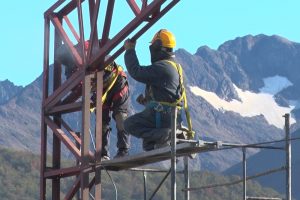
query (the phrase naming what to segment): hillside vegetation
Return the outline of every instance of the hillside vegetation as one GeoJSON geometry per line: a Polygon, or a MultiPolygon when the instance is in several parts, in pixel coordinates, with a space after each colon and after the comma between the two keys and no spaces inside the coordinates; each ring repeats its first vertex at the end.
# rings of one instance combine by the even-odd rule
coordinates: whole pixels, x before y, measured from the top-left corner
{"type": "MultiPolygon", "coordinates": [[[[22,152],[18,152],[3,148],[0,148],[0,192],[1,200],[28,200],[39,199],[39,156],[30,153],[22,152]]],[[[124,171],[122,173],[114,172],[109,172],[117,187],[119,200],[138,200],[143,199],[143,176],[142,172],[124,171]]],[[[222,187],[211,189],[207,189],[195,192],[191,192],[191,200],[201,199],[202,200],[236,200],[241,199],[242,191],[242,184],[228,187],[222,187]]],[[[240,178],[234,175],[229,177],[206,172],[193,172],[191,175],[191,187],[197,187],[209,184],[229,182],[240,178]]],[[[268,196],[276,197],[280,196],[278,193],[271,189],[263,188],[256,182],[248,181],[248,195],[253,196],[267,195],[268,196]]],[[[115,191],[113,185],[106,172],[103,172],[103,182],[102,187],[103,199],[108,200],[115,199],[115,191]]],[[[150,197],[164,175],[161,173],[147,173],[147,196],[150,197]]],[[[156,195],[154,199],[170,199],[170,179],[167,179],[156,195]]],[[[178,199],[183,199],[183,194],[181,190],[183,187],[183,178],[182,174],[178,174],[177,189],[178,187],[178,199]]],[[[70,178],[62,184],[62,193],[66,191],[68,186],[72,183],[70,178]]],[[[47,187],[47,199],[51,199],[49,195],[51,191],[47,187]]],[[[64,162],[69,163],[70,161],[64,162]]]]}

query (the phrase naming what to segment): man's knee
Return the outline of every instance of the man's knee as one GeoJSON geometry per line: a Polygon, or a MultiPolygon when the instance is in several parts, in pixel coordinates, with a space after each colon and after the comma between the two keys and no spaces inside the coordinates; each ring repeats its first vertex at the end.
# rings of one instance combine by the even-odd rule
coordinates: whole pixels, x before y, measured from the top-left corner
{"type": "Polygon", "coordinates": [[[123,131],[124,129],[124,122],[127,117],[127,113],[125,113],[119,112],[121,113],[117,113],[114,117],[116,124],[117,130],[119,131],[123,131]]]}

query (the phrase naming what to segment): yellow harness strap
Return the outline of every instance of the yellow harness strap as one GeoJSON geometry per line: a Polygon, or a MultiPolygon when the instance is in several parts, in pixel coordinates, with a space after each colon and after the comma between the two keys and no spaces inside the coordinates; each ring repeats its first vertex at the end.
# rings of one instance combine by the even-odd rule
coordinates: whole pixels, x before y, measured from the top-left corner
{"type": "Polygon", "coordinates": [[[187,100],[186,91],[183,82],[183,72],[182,68],[180,64],[176,64],[176,63],[172,61],[166,60],[169,63],[176,69],[179,75],[180,82],[180,86],[182,90],[182,94],[180,98],[173,103],[165,102],[158,102],[164,105],[171,106],[177,106],[178,108],[178,104],[183,101],[184,106],[183,106],[185,111],[188,127],[189,133],[188,131],[188,135],[189,139],[193,139],[195,135],[195,133],[192,129],[192,121],[191,119],[189,110],[187,100]]]}
{"type": "MultiPolygon", "coordinates": [[[[111,81],[110,85],[108,87],[105,92],[102,96],[102,103],[103,105],[105,101],[108,93],[110,91],[114,85],[118,77],[120,71],[121,72],[123,70],[121,66],[118,65],[117,69],[113,76],[113,81],[111,81]]],[[[92,107],[94,108],[90,108],[90,112],[94,112],[96,108],[97,107],[92,107]]]]}

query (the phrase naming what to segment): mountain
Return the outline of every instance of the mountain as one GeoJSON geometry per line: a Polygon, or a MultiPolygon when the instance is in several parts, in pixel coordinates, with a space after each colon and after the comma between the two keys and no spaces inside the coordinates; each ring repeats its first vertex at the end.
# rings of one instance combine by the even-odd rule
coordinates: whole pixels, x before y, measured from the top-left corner
{"type": "MultiPolygon", "coordinates": [[[[255,36],[248,35],[224,43],[216,51],[206,46],[200,47],[194,55],[183,49],[179,49],[175,52],[177,60],[183,66],[190,110],[193,121],[193,127],[197,134],[197,138],[214,141],[219,140],[234,143],[252,143],[279,139],[284,136],[283,126],[284,122],[282,115],[288,112],[293,112],[291,120],[293,127],[299,127],[300,109],[300,79],[299,75],[300,53],[300,45],[278,36],[259,35],[255,36]]],[[[0,132],[0,144],[10,148],[26,150],[39,153],[40,145],[40,110],[42,91],[41,76],[31,84],[23,88],[6,102],[0,105],[0,132]]],[[[219,152],[214,152],[199,154],[196,164],[200,158],[201,166],[197,165],[198,169],[216,171],[222,171],[241,161],[241,151],[236,149],[219,152]]],[[[142,109],[135,101],[138,95],[143,92],[144,86],[129,78],[130,88],[131,114],[142,109]]],[[[132,154],[140,150],[140,141],[133,139],[132,154]]],[[[70,116],[70,120],[76,124],[76,118],[70,116]]],[[[259,150],[253,150],[248,153],[253,154],[259,150]]],[[[113,143],[114,144],[115,134],[112,134],[113,143]]],[[[112,151],[116,151],[114,145],[112,145],[112,151]]],[[[77,124],[76,129],[81,130],[77,124]]]]}
{"type": "MultiPolygon", "coordinates": [[[[11,148],[21,150],[25,150],[34,152],[38,153],[40,150],[40,118],[41,102],[42,92],[41,88],[42,82],[41,76],[29,85],[23,88],[14,96],[0,106],[0,145],[11,148]]],[[[2,90],[0,93],[4,93],[2,90]]]]}
{"type": "Polygon", "coordinates": [[[10,100],[10,99],[18,94],[23,88],[22,86],[16,86],[11,82],[8,80],[3,80],[5,81],[0,81],[0,105],[5,103],[10,100]]]}
{"type": "MultiPolygon", "coordinates": [[[[26,200],[39,199],[39,178],[40,160],[39,156],[26,152],[18,152],[10,150],[4,148],[0,148],[0,190],[1,200],[10,200],[19,199],[26,200]]],[[[127,200],[136,200],[143,199],[143,174],[140,172],[126,171],[126,173],[114,172],[102,173],[102,199],[115,199],[115,191],[111,181],[107,174],[109,173],[117,188],[118,192],[118,199],[127,200]]],[[[242,185],[240,184],[229,187],[231,188],[224,187],[202,190],[194,192],[191,192],[190,199],[193,200],[198,199],[231,200],[237,200],[241,198],[242,185]]],[[[206,172],[196,172],[191,175],[191,186],[199,187],[197,186],[212,184],[218,182],[231,182],[240,178],[236,176],[224,176],[217,174],[206,172]]],[[[257,182],[249,181],[248,188],[249,194],[256,196],[265,196],[280,197],[283,196],[271,189],[261,187],[257,182]]],[[[161,180],[161,173],[155,173],[147,172],[147,196],[152,194],[161,180]]],[[[155,196],[154,199],[169,199],[170,195],[170,189],[169,179],[167,179],[155,196]]],[[[62,179],[61,188],[62,195],[73,186],[74,180],[66,178],[62,179]]],[[[184,187],[183,182],[183,176],[178,175],[178,199],[184,199],[183,194],[180,189],[184,187]]],[[[51,199],[51,193],[50,188],[47,188],[47,199],[51,199]]],[[[65,166],[69,165],[72,161],[66,160],[61,163],[65,166]]]]}
{"type": "MultiPolygon", "coordinates": [[[[252,175],[259,173],[284,166],[286,161],[285,158],[285,151],[275,150],[268,150],[266,149],[252,156],[247,159],[247,174],[252,175]]],[[[291,142],[292,148],[292,192],[292,196],[296,199],[300,199],[300,191],[296,189],[300,187],[300,159],[299,155],[300,149],[300,140],[294,140],[291,142]]],[[[261,177],[256,179],[259,182],[266,187],[270,187],[281,193],[285,193],[285,173],[283,170],[282,172],[278,172],[270,175],[261,177]]],[[[224,172],[229,175],[238,175],[242,174],[242,164],[240,163],[233,166],[224,172]]],[[[294,138],[300,138],[300,129],[297,130],[290,135],[294,138]]],[[[281,147],[285,147],[285,141],[280,143],[276,144],[276,146],[281,147]]]]}
{"type": "MultiPolygon", "coordinates": [[[[195,54],[191,54],[183,49],[178,50],[176,53],[177,58],[184,68],[188,91],[188,96],[191,106],[191,113],[194,124],[194,128],[201,138],[225,141],[233,143],[253,143],[282,138],[284,136],[284,132],[282,128],[284,124],[283,113],[292,112],[295,114],[291,120],[294,126],[297,126],[299,107],[300,77],[294,74],[299,74],[300,52],[300,45],[289,41],[278,36],[270,36],[262,35],[254,36],[248,35],[222,44],[216,51],[206,46],[199,48],[195,54]]],[[[205,169],[222,170],[234,163],[238,158],[241,159],[241,150],[228,150],[228,154],[215,152],[204,154],[200,156],[205,169]]]]}

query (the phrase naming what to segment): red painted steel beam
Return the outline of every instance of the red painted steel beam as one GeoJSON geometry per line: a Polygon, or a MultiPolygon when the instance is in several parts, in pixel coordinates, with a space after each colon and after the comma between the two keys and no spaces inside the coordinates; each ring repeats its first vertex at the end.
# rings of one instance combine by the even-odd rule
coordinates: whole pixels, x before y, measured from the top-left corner
{"type": "Polygon", "coordinates": [[[78,70],[66,81],[56,90],[46,99],[43,106],[47,106],[48,107],[47,109],[55,105],[74,88],[78,85],[79,85],[83,77],[83,70],[78,70]]]}
{"type": "Polygon", "coordinates": [[[82,106],[82,102],[76,102],[74,103],[64,104],[52,107],[46,110],[45,114],[48,115],[59,114],[70,113],[80,111],[82,106]]]}
{"type": "Polygon", "coordinates": [[[127,2],[132,10],[136,16],[140,14],[141,11],[135,0],[127,0],[127,2]]]}
{"type": "Polygon", "coordinates": [[[72,89],[71,93],[66,96],[61,102],[61,104],[66,104],[71,103],[76,101],[80,98],[82,94],[81,95],[82,85],[81,84],[77,85],[74,89],[72,89]]]}
{"type": "Polygon", "coordinates": [[[69,138],[59,126],[52,121],[49,117],[45,117],[45,121],[46,123],[51,129],[54,133],[67,147],[73,154],[77,159],[81,160],[80,152],[76,146],[69,138]]]}
{"type": "Polygon", "coordinates": [[[90,19],[91,29],[89,40],[90,43],[88,48],[87,55],[87,57],[88,61],[91,57],[92,53],[99,51],[98,33],[97,30],[97,22],[100,6],[100,0],[96,0],[96,3],[94,3],[94,0],[89,0],[90,19]]]}
{"type": "Polygon", "coordinates": [[[105,62],[106,65],[102,65],[105,64],[100,62],[104,59],[105,54],[106,55],[122,41],[131,33],[149,16],[163,4],[166,0],[155,0],[145,8],[145,10],[137,16],[127,25],[114,37],[110,40],[110,42],[105,45],[101,48],[99,53],[96,57],[91,60],[89,64],[92,68],[97,68],[100,64],[100,68],[97,69],[99,70],[103,70],[107,64],[109,62],[105,62]]]}
{"type": "Polygon", "coordinates": [[[63,18],[71,31],[77,42],[81,41],[80,40],[80,38],[72,24],[67,16],[63,16],[63,18]]]}
{"type": "MultiPolygon", "coordinates": [[[[63,17],[61,16],[65,16],[67,15],[75,9],[77,5],[77,0],[71,0],[69,3],[58,12],[57,13],[58,16],[63,17]]],[[[81,4],[82,3],[86,0],[80,0],[81,4]]]]}
{"type": "MultiPolygon", "coordinates": [[[[45,200],[46,198],[46,180],[44,176],[47,160],[47,126],[45,122],[44,115],[45,117],[44,111],[44,107],[42,107],[41,112],[41,153],[40,180],[40,198],[41,200],[45,200]]],[[[43,93],[42,102],[46,102],[45,101],[48,96],[49,76],[49,52],[50,32],[50,21],[47,17],[44,20],[44,53],[43,74],[43,93]]]]}
{"type": "Polygon", "coordinates": [[[148,4],[148,1],[146,0],[142,0],[142,9],[140,10],[144,10],[144,8],[146,8],[148,4]]]}
{"type": "Polygon", "coordinates": [[[83,61],[80,55],[67,35],[64,29],[63,28],[61,23],[58,17],[53,14],[54,15],[50,15],[50,18],[52,22],[55,27],[56,30],[60,35],[64,43],[74,59],[75,64],[79,67],[82,66],[83,62],[83,61]]]}
{"type": "Polygon", "coordinates": [[[81,145],[81,140],[79,136],[78,138],[78,136],[71,128],[63,119],[61,119],[61,123],[65,129],[69,132],[76,142],[77,144],[81,145]]]}
{"type": "MultiPolygon", "coordinates": [[[[81,148],[81,166],[88,166],[90,159],[89,157],[90,139],[89,133],[90,129],[90,100],[91,84],[91,80],[92,76],[90,75],[85,75],[83,82],[82,93],[82,99],[83,103],[82,110],[82,124],[81,139],[82,143],[81,148]]],[[[86,200],[89,198],[89,173],[87,169],[82,169],[80,173],[81,181],[80,180],[81,186],[81,199],[86,200]]]]}
{"type": "Polygon", "coordinates": [[[46,18],[51,14],[53,13],[55,9],[56,9],[60,6],[66,1],[64,0],[60,0],[58,1],[49,8],[49,9],[45,11],[44,15],[46,18]]]}
{"type": "Polygon", "coordinates": [[[45,178],[50,179],[56,179],[57,177],[62,178],[67,177],[74,176],[79,174],[81,169],[80,166],[73,166],[75,167],[71,167],[56,169],[48,169],[44,174],[45,178]]]}
{"type": "Polygon", "coordinates": [[[113,13],[114,8],[115,0],[110,0],[107,5],[106,15],[104,24],[103,33],[102,31],[101,47],[107,43],[108,39],[111,26],[112,19],[113,13]]]}
{"type": "Polygon", "coordinates": [[[82,63],[83,67],[87,67],[85,66],[86,64],[85,44],[85,38],[84,34],[83,17],[81,3],[81,1],[79,0],[77,0],[77,6],[78,16],[78,20],[80,36],[80,44],[82,55],[81,54],[82,58],[82,63]]]}
{"type": "MultiPolygon", "coordinates": [[[[181,0],[174,0],[169,4],[159,13],[153,18],[149,19],[148,23],[135,34],[132,38],[132,40],[136,40],[144,33],[155,23],[163,16],[172,8],[181,0]]],[[[103,66],[105,66],[115,60],[118,56],[122,54],[124,50],[125,50],[123,46],[119,48],[114,54],[109,57],[109,59],[104,62],[103,66]]]]}
{"type": "MultiPolygon", "coordinates": [[[[103,127],[102,120],[102,107],[103,101],[102,103],[102,98],[98,98],[96,102],[96,111],[97,109],[96,116],[96,132],[95,139],[96,143],[95,156],[95,162],[97,163],[101,163],[102,145],[102,125],[103,127]]],[[[101,199],[101,169],[99,168],[95,170],[95,198],[97,199],[101,199]]],[[[97,97],[102,97],[103,93],[103,77],[104,73],[105,72],[101,71],[96,73],[97,79],[96,87],[97,94],[96,92],[97,97]]]]}
{"type": "MultiPolygon", "coordinates": [[[[55,30],[54,39],[54,53],[55,59],[54,57],[53,72],[53,90],[55,90],[60,87],[61,83],[61,80],[62,68],[61,64],[56,61],[56,51],[61,45],[62,41],[60,36],[57,30],[55,30]]],[[[54,134],[52,138],[53,142],[52,143],[52,155],[53,153],[52,160],[52,167],[58,170],[61,166],[61,143],[60,138],[56,135],[54,134]]],[[[52,198],[57,199],[55,200],[60,200],[60,179],[58,178],[52,180],[52,198]]],[[[53,120],[55,124],[59,127],[61,127],[60,121],[61,115],[60,113],[53,115],[53,120]]],[[[61,20],[60,18],[60,22],[61,24],[61,20]]]]}
{"type": "Polygon", "coordinates": [[[66,195],[64,199],[65,200],[72,200],[74,196],[79,189],[80,183],[80,177],[77,177],[71,188],[66,195]]]}

